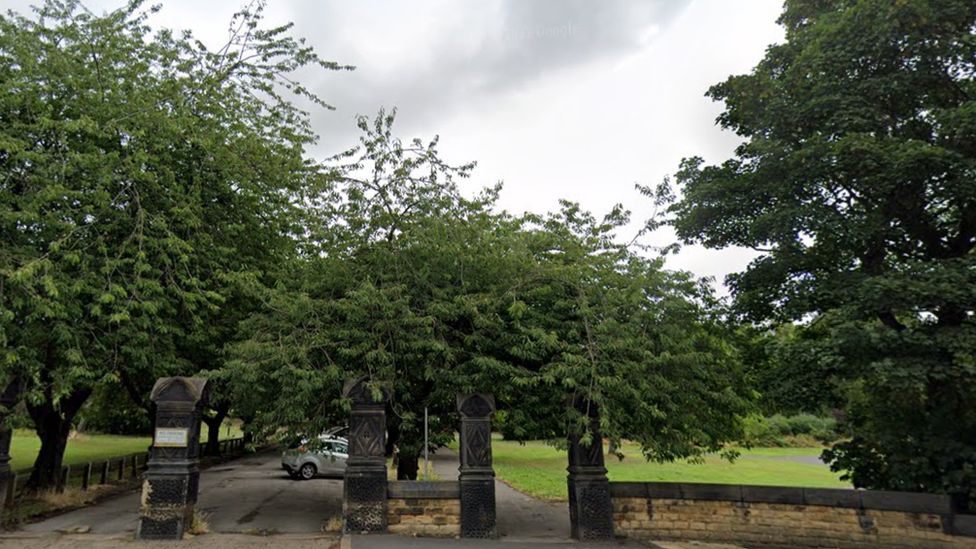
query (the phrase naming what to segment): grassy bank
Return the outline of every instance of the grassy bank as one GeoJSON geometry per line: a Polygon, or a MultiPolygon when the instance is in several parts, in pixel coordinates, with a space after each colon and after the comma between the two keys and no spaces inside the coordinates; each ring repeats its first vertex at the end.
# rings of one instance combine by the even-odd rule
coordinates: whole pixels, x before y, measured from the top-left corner
{"type": "MultiPolygon", "coordinates": [[[[608,477],[614,481],[648,481],[689,482],[820,487],[850,487],[826,466],[815,461],[821,450],[817,448],[761,448],[745,451],[733,464],[716,456],[709,456],[701,463],[678,462],[662,464],[645,462],[638,447],[629,445],[624,448],[625,457],[622,461],[612,456],[607,457],[608,477]]],[[[566,500],[566,453],[540,442],[529,442],[524,445],[512,441],[493,440],[493,461],[497,476],[521,491],[540,498],[566,500]]]]}
{"type": "MultiPolygon", "coordinates": [[[[73,465],[146,451],[151,443],[151,437],[92,434],[79,434],[69,439],[64,460],[64,465],[73,465]]],[[[40,448],[40,440],[32,430],[16,430],[12,436],[11,447],[11,468],[15,471],[31,468],[40,448]]],[[[239,425],[225,423],[220,432],[220,439],[236,438],[242,436],[239,425]]],[[[208,433],[207,426],[203,424],[201,440],[205,441],[208,433]]]]}

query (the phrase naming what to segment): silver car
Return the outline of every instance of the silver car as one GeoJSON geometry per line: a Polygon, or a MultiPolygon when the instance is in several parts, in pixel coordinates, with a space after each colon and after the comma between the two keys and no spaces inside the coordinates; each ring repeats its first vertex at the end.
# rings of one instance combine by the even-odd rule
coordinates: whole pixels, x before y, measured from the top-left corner
{"type": "Polygon", "coordinates": [[[293,479],[300,480],[307,480],[319,475],[344,475],[348,453],[348,443],[345,438],[332,435],[321,435],[314,441],[303,440],[297,448],[285,450],[282,455],[282,468],[286,470],[293,479]]]}

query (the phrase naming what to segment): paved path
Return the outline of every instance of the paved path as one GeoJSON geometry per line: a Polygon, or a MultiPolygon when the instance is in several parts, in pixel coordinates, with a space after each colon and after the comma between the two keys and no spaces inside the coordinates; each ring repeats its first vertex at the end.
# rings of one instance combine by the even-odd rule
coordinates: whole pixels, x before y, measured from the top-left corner
{"type": "MultiPolygon", "coordinates": [[[[309,481],[293,481],[281,470],[278,452],[266,452],[218,465],[202,472],[198,508],[209,514],[210,534],[187,538],[179,547],[218,549],[330,549],[340,547],[338,535],[320,533],[329,519],[341,513],[342,479],[316,479],[309,481]]],[[[577,543],[570,540],[567,503],[551,503],[533,499],[496,480],[496,506],[500,540],[469,540],[416,538],[388,535],[346,536],[340,544],[345,549],[449,549],[455,547],[478,549],[552,549],[563,547],[578,549],[598,549],[651,547],[661,549],[735,549],[730,546],[701,544],[667,543],[644,545],[635,542],[577,543]]],[[[173,549],[173,542],[137,542],[132,539],[138,520],[139,492],[131,492],[88,507],[25,526],[22,531],[0,535],[0,549],[173,549]],[[88,534],[64,534],[78,528],[91,528],[88,534]]],[[[443,448],[432,460],[434,471],[441,480],[457,479],[457,455],[443,448]]]]}
{"type": "MultiPolygon", "coordinates": [[[[226,533],[319,533],[331,517],[341,515],[342,479],[317,478],[309,481],[293,481],[280,467],[280,454],[276,451],[269,451],[217,465],[202,472],[197,508],[207,514],[211,532],[226,533]]],[[[22,531],[31,533],[67,531],[88,526],[93,534],[114,534],[134,532],[137,526],[140,497],[138,490],[91,506],[25,526],[22,531]]]]}
{"type": "Polygon", "coordinates": [[[795,456],[768,456],[746,455],[739,458],[740,459],[761,460],[786,461],[811,465],[815,465],[825,467],[829,466],[818,456],[811,456],[805,455],[795,456]]]}
{"type": "MultiPolygon", "coordinates": [[[[732,545],[716,545],[696,542],[688,543],[660,542],[656,544],[644,544],[630,540],[605,543],[575,542],[569,538],[570,530],[568,502],[555,503],[538,500],[521,493],[503,482],[495,479],[498,540],[468,540],[421,538],[406,538],[398,536],[347,536],[343,541],[343,549],[448,549],[458,547],[477,549],[554,549],[562,547],[577,549],[650,548],[661,549],[742,549],[732,545]]],[[[454,480],[458,478],[458,455],[443,447],[431,459],[433,470],[439,480],[454,480]]]]}
{"type": "MultiPolygon", "coordinates": [[[[521,493],[499,480],[495,480],[497,529],[501,539],[528,541],[544,539],[550,542],[556,540],[569,540],[570,527],[568,503],[553,503],[538,500],[521,493]]],[[[458,454],[442,447],[431,459],[434,471],[440,480],[456,480],[458,476],[458,454]]]]}
{"type": "Polygon", "coordinates": [[[449,549],[459,547],[470,549],[608,549],[648,547],[655,549],[743,549],[735,546],[699,543],[662,542],[657,545],[642,546],[638,545],[598,544],[535,541],[529,542],[514,542],[471,540],[448,540],[394,536],[348,536],[340,541],[337,535],[323,534],[282,534],[270,536],[239,534],[211,534],[189,537],[180,542],[165,541],[151,542],[134,540],[132,534],[59,534],[55,533],[35,534],[0,534],[0,549],[449,549]]]}
{"type": "MultiPolygon", "coordinates": [[[[636,549],[659,548],[655,545],[645,545],[630,541],[600,543],[588,542],[576,542],[564,539],[548,539],[542,538],[517,540],[503,537],[497,540],[417,538],[389,535],[354,535],[346,537],[341,545],[342,549],[450,549],[454,548],[479,549],[558,549],[562,548],[581,549],[636,549]]],[[[695,545],[695,549],[711,549],[709,546],[695,545]]],[[[670,547],[666,549],[685,549],[677,547],[670,547]]]]}
{"type": "Polygon", "coordinates": [[[271,536],[264,536],[241,534],[212,534],[188,537],[179,542],[167,541],[148,542],[134,539],[132,534],[63,534],[51,533],[37,534],[18,533],[0,535],[0,549],[270,549],[338,549],[340,543],[338,534],[282,534],[271,536]]]}

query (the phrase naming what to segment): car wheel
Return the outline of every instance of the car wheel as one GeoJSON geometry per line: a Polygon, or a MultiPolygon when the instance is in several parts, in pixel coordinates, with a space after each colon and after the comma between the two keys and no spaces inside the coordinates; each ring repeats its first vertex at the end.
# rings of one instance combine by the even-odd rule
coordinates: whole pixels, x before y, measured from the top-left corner
{"type": "Polygon", "coordinates": [[[315,465],[311,463],[305,463],[299,468],[298,475],[301,480],[308,480],[314,478],[317,472],[315,465]]]}

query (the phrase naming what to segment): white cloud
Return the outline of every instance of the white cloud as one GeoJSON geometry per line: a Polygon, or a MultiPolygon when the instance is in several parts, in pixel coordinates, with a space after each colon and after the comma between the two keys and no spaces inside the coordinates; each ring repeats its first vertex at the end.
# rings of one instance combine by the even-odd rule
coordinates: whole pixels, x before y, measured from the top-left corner
{"type": "MultiPolygon", "coordinates": [[[[324,156],[356,143],[355,114],[373,114],[381,106],[400,108],[399,131],[409,137],[441,135],[444,156],[455,162],[480,161],[472,186],[506,181],[501,205],[513,211],[553,209],[562,196],[600,214],[619,201],[634,211],[635,228],[651,213],[652,205],[633,190],[634,183],[656,184],[676,169],[681,158],[697,154],[714,163],[729,157],[738,139],[713,124],[722,107],[702,96],[710,85],[750,69],[760,60],[767,45],[782,39],[782,31],[775,23],[783,0],[618,0],[597,2],[582,0],[494,0],[482,2],[431,0],[408,2],[295,0],[270,2],[267,11],[269,25],[295,21],[297,35],[305,36],[324,58],[358,66],[353,73],[306,74],[308,82],[338,110],[313,112],[313,123],[323,138],[315,152],[324,156]]],[[[235,2],[168,1],[152,23],[173,28],[189,28],[210,46],[221,46],[235,2]]],[[[718,278],[743,267],[755,254],[742,250],[711,251],[690,246],[668,261],[670,266],[718,278]]],[[[116,7],[120,2],[100,0],[87,3],[96,12],[116,7]]],[[[663,230],[651,238],[662,245],[674,237],[663,230]]],[[[11,9],[25,11],[29,1],[7,0],[11,9]]]]}

